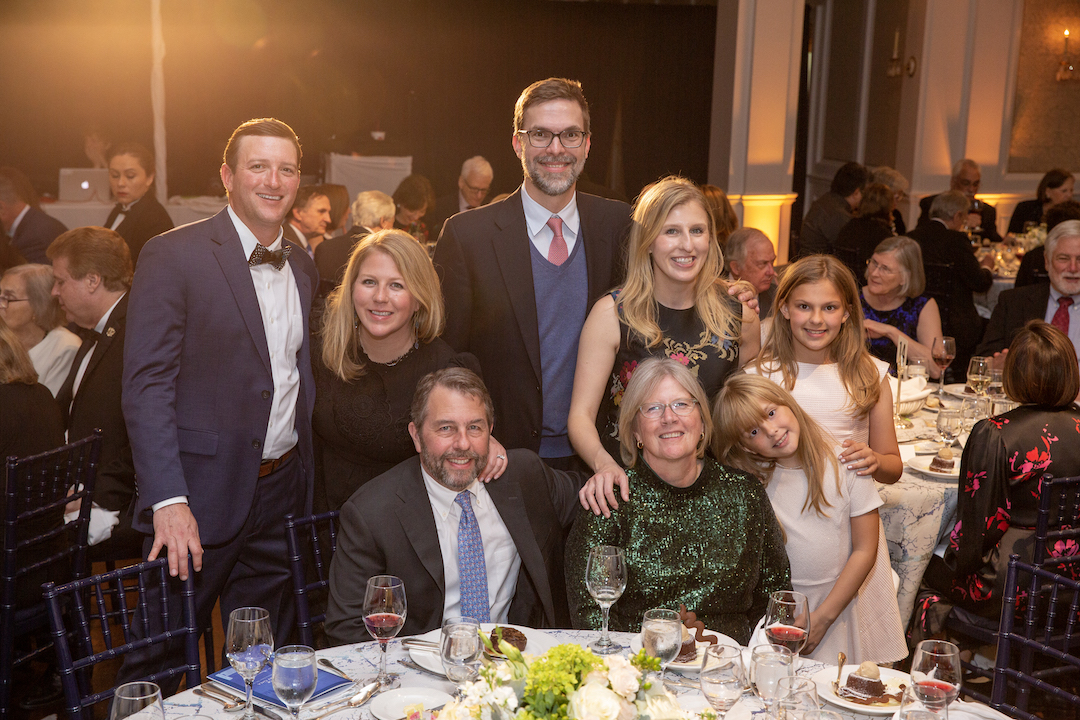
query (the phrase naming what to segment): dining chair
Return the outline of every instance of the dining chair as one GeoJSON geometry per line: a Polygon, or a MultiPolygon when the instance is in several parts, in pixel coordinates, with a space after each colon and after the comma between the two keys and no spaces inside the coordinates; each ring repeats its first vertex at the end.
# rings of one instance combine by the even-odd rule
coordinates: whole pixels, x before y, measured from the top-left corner
{"type": "Polygon", "coordinates": [[[336,548],[338,510],[302,517],[288,514],[285,519],[286,536],[297,615],[297,630],[302,644],[315,647],[315,632],[320,631],[325,620],[326,597],[328,592],[330,563],[336,548]],[[313,574],[318,579],[308,582],[309,574],[313,574]],[[318,608],[318,612],[312,613],[312,607],[318,608]]]}
{"type": "Polygon", "coordinates": [[[0,719],[8,718],[12,708],[13,670],[50,652],[50,645],[47,641],[48,615],[45,603],[41,599],[40,583],[49,578],[65,581],[85,575],[90,513],[102,441],[101,430],[96,430],[91,436],[47,452],[22,458],[8,457],[5,463],[2,552],[0,563],[0,719]],[[65,526],[63,519],[65,505],[76,500],[81,502],[78,518],[65,526]],[[16,638],[26,638],[27,650],[16,652],[16,638]]]}
{"type": "Polygon", "coordinates": [[[112,697],[114,688],[94,692],[91,683],[92,668],[96,665],[157,644],[183,642],[184,664],[159,671],[139,680],[157,683],[183,675],[190,689],[202,681],[198,641],[201,634],[195,619],[194,569],[190,565],[187,580],[170,579],[167,556],[156,559],[60,585],[46,582],[44,589],[54,646],[65,699],[65,708],[70,720],[93,720],[93,706],[112,697]],[[168,586],[169,582],[182,582],[180,616],[177,620],[168,605],[168,586]],[[93,645],[96,638],[103,647],[97,651],[93,645]],[[110,600],[116,603],[116,609],[109,609],[110,600]],[[157,592],[151,598],[150,591],[156,588],[157,592]]]}
{"type": "Polygon", "coordinates": [[[1073,652],[1080,642],[1080,582],[1035,565],[1022,562],[1018,555],[1012,555],[1009,562],[998,639],[990,706],[1015,718],[1034,720],[1040,717],[1029,712],[1027,708],[1032,691],[1038,691],[1044,701],[1051,697],[1072,706],[1074,715],[1080,708],[1080,696],[1063,686],[1065,679],[1071,679],[1069,685],[1075,689],[1076,678],[1080,676],[1080,658],[1073,652]],[[1018,623],[1016,612],[1019,598],[1027,601],[1023,619],[1018,623]],[[1035,671],[1036,659],[1041,660],[1041,668],[1035,671]]]}
{"type": "Polygon", "coordinates": [[[851,270],[858,284],[862,283],[867,264],[865,260],[860,261],[859,252],[856,248],[834,246],[832,253],[835,256],[846,266],[851,270]]]}

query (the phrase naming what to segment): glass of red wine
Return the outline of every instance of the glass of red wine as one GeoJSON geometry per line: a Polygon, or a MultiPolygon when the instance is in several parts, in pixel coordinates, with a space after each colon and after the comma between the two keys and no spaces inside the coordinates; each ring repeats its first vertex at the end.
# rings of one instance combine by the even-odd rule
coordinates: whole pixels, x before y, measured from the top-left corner
{"type": "Polygon", "coordinates": [[[939,640],[924,640],[917,645],[912,657],[912,665],[911,674],[913,691],[925,707],[940,716],[946,714],[946,707],[958,697],[962,680],[960,654],[958,646],[950,642],[939,640]]]}
{"type": "Polygon", "coordinates": [[[385,575],[377,575],[368,579],[363,609],[365,626],[372,637],[380,643],[380,657],[379,674],[375,680],[382,690],[398,687],[398,676],[386,673],[386,654],[389,640],[396,636],[404,624],[407,612],[406,595],[403,581],[395,576],[385,575]]]}
{"type": "Polygon", "coordinates": [[[956,353],[955,338],[947,336],[940,336],[934,338],[932,346],[932,357],[934,361],[941,369],[941,374],[939,380],[939,388],[938,393],[939,397],[944,397],[944,384],[945,372],[954,360],[956,353]]]}
{"type": "Polygon", "coordinates": [[[801,592],[783,590],[771,593],[764,624],[764,631],[770,643],[786,647],[797,657],[807,641],[810,628],[810,616],[807,597],[801,592]]]}

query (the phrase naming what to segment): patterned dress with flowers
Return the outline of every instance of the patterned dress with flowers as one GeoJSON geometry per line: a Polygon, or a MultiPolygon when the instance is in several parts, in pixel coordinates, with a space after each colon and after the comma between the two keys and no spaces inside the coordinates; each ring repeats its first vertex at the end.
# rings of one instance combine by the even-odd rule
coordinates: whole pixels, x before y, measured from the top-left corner
{"type": "MultiPolygon", "coordinates": [[[[933,556],[924,577],[924,587],[915,608],[913,638],[920,638],[938,633],[948,612],[955,606],[995,621],[999,616],[1008,557],[1015,553],[1030,562],[1033,550],[1040,477],[1048,472],[1057,477],[1080,475],[1080,407],[1073,403],[1062,410],[1027,405],[977,423],[968,441],[961,460],[960,489],[956,522],[943,557],[933,556]]],[[[1048,548],[1052,556],[1076,555],[1080,549],[1074,543],[1048,548]]]]}
{"type": "MultiPolygon", "coordinates": [[[[624,319],[622,306],[619,302],[618,309],[620,321],[620,344],[615,360],[609,385],[603,397],[597,420],[597,429],[604,447],[615,460],[620,461],[618,431],[618,418],[622,396],[637,365],[642,361],[651,357],[667,357],[677,360],[690,368],[701,383],[710,399],[721,389],[727,377],[739,368],[739,344],[737,340],[727,339],[721,343],[718,337],[708,332],[694,308],[676,310],[657,304],[657,320],[664,338],[658,346],[647,348],[640,337],[631,331],[624,319]]],[[[741,305],[731,296],[724,297],[735,317],[741,317],[741,305]]],[[[618,302],[619,289],[610,294],[618,302]]]]}

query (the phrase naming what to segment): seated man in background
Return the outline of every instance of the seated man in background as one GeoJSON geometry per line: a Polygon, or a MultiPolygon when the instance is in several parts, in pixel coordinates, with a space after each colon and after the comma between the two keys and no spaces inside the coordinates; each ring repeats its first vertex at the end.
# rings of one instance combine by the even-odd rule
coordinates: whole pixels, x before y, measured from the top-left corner
{"type": "Polygon", "coordinates": [[[804,217],[799,239],[799,257],[815,254],[830,253],[833,245],[840,231],[851,219],[855,210],[861,202],[863,188],[869,183],[870,173],[867,168],[856,162],[849,162],[840,167],[832,179],[830,191],[815,200],[804,217]]]}
{"type": "Polygon", "coordinates": [[[304,248],[308,255],[314,259],[314,251],[323,240],[325,232],[330,222],[330,200],[320,186],[303,186],[298,189],[296,198],[287,217],[287,221],[283,227],[285,238],[294,242],[304,248]]]}
{"type": "MultiPolygon", "coordinates": [[[[997,220],[995,207],[979,200],[977,210],[973,209],[977,193],[981,184],[981,168],[974,160],[965,158],[957,162],[953,169],[950,181],[950,190],[962,193],[968,198],[970,211],[967,224],[970,229],[981,228],[981,235],[993,242],[1003,241],[996,227],[997,220]]],[[[918,228],[926,225],[933,217],[930,211],[934,200],[940,195],[932,195],[921,198],[920,203],[921,213],[917,224],[918,228]]]]}
{"type": "MultiPolygon", "coordinates": [[[[1015,279],[1014,288],[1018,288],[1036,283],[1049,284],[1049,275],[1046,269],[1045,244],[1027,251],[1022,259],[1015,279]]],[[[1080,202],[1069,200],[1047,209],[1045,216],[1047,233],[1051,232],[1057,225],[1068,220],[1080,220],[1080,202]]]]}
{"type": "Polygon", "coordinates": [[[736,230],[729,236],[724,254],[728,267],[728,273],[733,281],[744,280],[750,283],[758,294],[759,314],[762,319],[767,318],[771,310],[776,287],[776,273],[774,267],[776,256],[772,243],[763,232],[755,228],[745,227],[736,230]]]}
{"type": "Polygon", "coordinates": [[[391,196],[379,191],[366,191],[358,194],[351,207],[351,213],[354,223],[345,234],[325,240],[316,247],[314,257],[320,278],[320,295],[324,296],[334,289],[341,281],[350,256],[357,242],[372,232],[381,229],[392,229],[394,220],[395,206],[391,196]]]}
{"type": "MultiPolygon", "coordinates": [[[[64,224],[42,211],[38,205],[36,195],[26,175],[14,168],[4,166],[0,171],[0,225],[9,238],[11,247],[30,263],[50,264],[46,252],[50,243],[68,229],[64,224]]],[[[4,264],[12,266],[19,263],[13,261],[9,250],[4,264]]]]}
{"type": "Polygon", "coordinates": [[[458,192],[437,198],[435,206],[428,214],[427,218],[432,238],[438,238],[445,220],[458,213],[485,205],[493,180],[493,171],[491,163],[478,154],[464,161],[457,183],[458,192]]]}
{"type": "Polygon", "coordinates": [[[464,368],[447,368],[424,376],[416,390],[409,429],[419,454],[361,487],[341,509],[341,525],[330,573],[330,594],[326,617],[326,632],[333,645],[371,640],[364,624],[363,602],[368,578],[386,573],[403,579],[410,607],[401,635],[419,634],[440,627],[444,617],[472,616],[483,622],[511,623],[533,627],[570,627],[563,567],[564,539],[575,515],[580,477],[548,468],[531,450],[510,450],[506,473],[487,486],[475,480],[485,464],[494,410],[487,389],[476,374],[464,368]]]}

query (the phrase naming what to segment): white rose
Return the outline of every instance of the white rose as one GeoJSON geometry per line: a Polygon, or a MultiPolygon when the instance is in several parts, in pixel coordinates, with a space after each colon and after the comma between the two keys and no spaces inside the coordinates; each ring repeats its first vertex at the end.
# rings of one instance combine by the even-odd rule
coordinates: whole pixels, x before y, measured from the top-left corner
{"type": "Polygon", "coordinates": [[[625,658],[621,656],[609,656],[605,659],[608,669],[608,679],[614,691],[628,700],[633,700],[640,686],[640,671],[625,658]]]}
{"type": "Polygon", "coordinates": [[[683,720],[686,716],[672,697],[664,693],[649,693],[645,699],[636,703],[639,714],[649,720],[683,720]]]}
{"type": "Polygon", "coordinates": [[[598,683],[589,683],[582,686],[570,695],[567,710],[569,718],[573,720],[618,720],[621,708],[621,698],[606,687],[598,683]]]}

